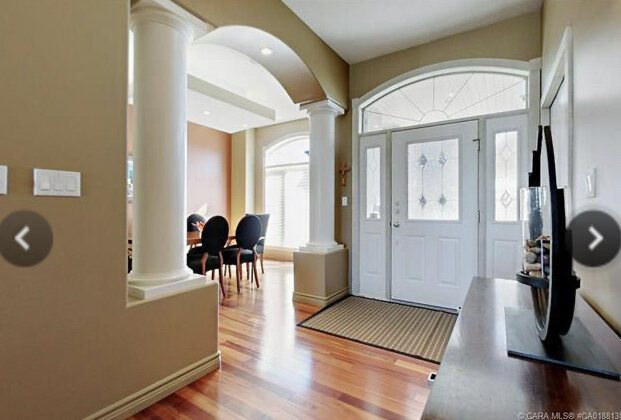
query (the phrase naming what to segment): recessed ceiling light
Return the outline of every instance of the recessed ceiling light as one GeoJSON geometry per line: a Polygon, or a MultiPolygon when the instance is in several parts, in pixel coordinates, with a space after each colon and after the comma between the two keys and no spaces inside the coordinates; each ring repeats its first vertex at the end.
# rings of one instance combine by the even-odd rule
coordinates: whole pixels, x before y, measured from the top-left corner
{"type": "Polygon", "coordinates": [[[206,110],[207,111],[203,111],[203,115],[207,116],[211,114],[211,112],[206,110]]]}
{"type": "Polygon", "coordinates": [[[248,126],[248,125],[244,123],[243,125],[242,123],[242,127],[244,128],[247,128],[248,126]]]}
{"type": "Polygon", "coordinates": [[[274,52],[273,51],[271,48],[267,47],[264,47],[260,49],[261,54],[265,56],[269,56],[270,55],[274,52]]]}

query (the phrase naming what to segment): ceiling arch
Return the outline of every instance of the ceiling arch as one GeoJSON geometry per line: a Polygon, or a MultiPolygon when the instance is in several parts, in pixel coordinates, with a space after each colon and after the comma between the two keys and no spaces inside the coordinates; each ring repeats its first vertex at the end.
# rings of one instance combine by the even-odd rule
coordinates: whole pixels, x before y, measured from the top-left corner
{"type": "Polygon", "coordinates": [[[326,99],[327,95],[318,80],[303,60],[288,46],[276,37],[262,30],[248,26],[236,25],[230,25],[217,28],[200,39],[194,44],[215,44],[233,49],[249,57],[265,68],[277,79],[294,103],[301,104],[326,99]],[[267,47],[272,53],[266,56],[261,51],[267,47]]]}

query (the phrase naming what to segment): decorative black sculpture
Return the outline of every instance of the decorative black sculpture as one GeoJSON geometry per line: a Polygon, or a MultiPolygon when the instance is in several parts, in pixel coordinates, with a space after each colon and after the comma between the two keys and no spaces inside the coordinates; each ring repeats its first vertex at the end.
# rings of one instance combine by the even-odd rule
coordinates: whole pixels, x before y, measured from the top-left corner
{"type": "Polygon", "coordinates": [[[551,131],[549,126],[540,127],[538,133],[537,150],[533,152],[533,169],[529,176],[529,188],[521,189],[521,195],[524,247],[522,270],[516,273],[517,280],[531,288],[536,329],[532,327],[532,310],[510,307],[505,307],[505,321],[507,345],[507,353],[511,356],[521,357],[559,365],[571,369],[619,380],[621,375],[578,317],[574,318],[576,291],[581,283],[572,270],[572,257],[570,232],[566,227],[564,190],[557,187],[556,169],[551,131]],[[549,185],[541,185],[541,154],[544,144],[546,149],[549,185]]]}
{"type": "Polygon", "coordinates": [[[574,311],[576,290],[579,286],[579,280],[572,271],[572,260],[571,249],[566,246],[568,233],[566,227],[564,190],[557,187],[555,158],[551,131],[549,126],[543,128],[539,125],[537,145],[537,150],[533,152],[533,169],[529,176],[529,189],[522,189],[522,209],[524,225],[524,263],[521,271],[516,272],[517,280],[531,287],[537,331],[542,342],[556,339],[560,335],[565,335],[571,327],[574,311]],[[544,134],[547,159],[549,187],[541,187],[541,168],[542,134],[544,134]]]}

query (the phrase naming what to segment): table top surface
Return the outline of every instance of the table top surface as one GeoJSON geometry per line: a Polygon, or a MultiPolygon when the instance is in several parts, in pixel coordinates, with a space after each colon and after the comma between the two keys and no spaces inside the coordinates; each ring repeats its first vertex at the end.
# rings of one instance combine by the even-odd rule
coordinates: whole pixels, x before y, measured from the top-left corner
{"type": "Polygon", "coordinates": [[[197,245],[201,244],[201,232],[188,232],[187,235],[187,245],[197,245]]]}
{"type": "MultiPolygon", "coordinates": [[[[186,243],[191,246],[200,245],[201,243],[201,232],[188,232],[187,235],[187,239],[186,243]]],[[[128,243],[132,243],[133,241],[132,237],[128,237],[128,243]]],[[[235,238],[234,236],[229,236],[228,239],[231,240],[235,238]]]]}
{"type": "MultiPolygon", "coordinates": [[[[450,339],[423,414],[423,419],[454,419],[458,418],[495,419],[536,418],[528,417],[530,413],[554,413],[613,412],[621,415],[621,382],[565,369],[559,366],[507,356],[504,307],[532,308],[530,288],[513,280],[474,278],[450,339]]],[[[614,332],[581,297],[577,295],[575,317],[579,318],[616,367],[621,369],[621,340],[614,332]]]]}

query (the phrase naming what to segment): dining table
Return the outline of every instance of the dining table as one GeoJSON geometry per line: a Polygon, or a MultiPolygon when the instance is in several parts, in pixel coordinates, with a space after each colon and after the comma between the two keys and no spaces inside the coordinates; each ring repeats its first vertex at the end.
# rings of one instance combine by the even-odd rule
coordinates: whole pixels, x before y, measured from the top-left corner
{"type": "MultiPolygon", "coordinates": [[[[195,231],[197,232],[188,232],[187,235],[186,244],[191,247],[193,247],[201,244],[201,232],[195,231]]],[[[235,239],[235,235],[231,235],[227,238],[229,242],[234,239],[235,239]]],[[[132,237],[128,237],[128,244],[132,244],[133,242],[132,237]]]]}

